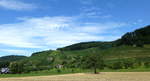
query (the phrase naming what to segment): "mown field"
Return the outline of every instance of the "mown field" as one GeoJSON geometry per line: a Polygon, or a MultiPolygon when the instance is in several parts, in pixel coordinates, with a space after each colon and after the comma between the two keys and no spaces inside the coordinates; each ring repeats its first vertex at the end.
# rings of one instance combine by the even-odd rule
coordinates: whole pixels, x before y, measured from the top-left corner
{"type": "Polygon", "coordinates": [[[28,77],[12,78],[0,78],[0,81],[150,81],[150,72],[103,72],[99,74],[97,74],[83,73],[71,74],[59,75],[43,76],[28,77]]]}

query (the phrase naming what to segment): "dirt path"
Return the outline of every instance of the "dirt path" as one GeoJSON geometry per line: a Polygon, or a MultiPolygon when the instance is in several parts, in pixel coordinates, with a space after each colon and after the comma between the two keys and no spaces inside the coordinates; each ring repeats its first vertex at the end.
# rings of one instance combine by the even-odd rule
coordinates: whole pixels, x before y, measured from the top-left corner
{"type": "Polygon", "coordinates": [[[30,77],[14,78],[0,78],[0,81],[150,81],[150,72],[103,72],[103,73],[95,75],[96,74],[85,74],[81,73],[75,74],[57,75],[53,76],[42,76],[30,77]]]}

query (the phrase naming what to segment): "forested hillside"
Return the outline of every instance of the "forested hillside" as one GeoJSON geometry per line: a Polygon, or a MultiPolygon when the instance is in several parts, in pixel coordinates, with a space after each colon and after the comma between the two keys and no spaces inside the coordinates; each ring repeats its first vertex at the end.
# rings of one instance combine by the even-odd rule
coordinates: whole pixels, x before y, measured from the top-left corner
{"type": "Polygon", "coordinates": [[[139,29],[138,29],[133,32],[129,32],[122,36],[122,38],[114,42],[118,45],[129,45],[133,46],[134,45],[139,47],[143,47],[144,44],[150,44],[150,26],[146,26],[146,27],[139,29]]]}
{"type": "Polygon", "coordinates": [[[145,26],[147,27],[144,27],[140,29],[138,29],[132,32],[129,32],[124,35],[119,39],[115,41],[109,42],[97,42],[99,41],[91,42],[86,42],[75,44],[68,46],[67,46],[63,48],[58,48],[58,50],[79,50],[95,47],[99,47],[103,49],[107,48],[116,47],[114,46],[128,45],[132,46],[134,45],[138,47],[141,47],[145,44],[150,44],[150,26],[145,26]]]}

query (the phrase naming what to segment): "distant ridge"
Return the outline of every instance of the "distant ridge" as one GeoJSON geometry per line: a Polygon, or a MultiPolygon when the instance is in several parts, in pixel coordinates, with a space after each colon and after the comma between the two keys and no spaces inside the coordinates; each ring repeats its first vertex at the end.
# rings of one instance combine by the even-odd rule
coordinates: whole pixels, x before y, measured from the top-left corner
{"type": "Polygon", "coordinates": [[[115,41],[109,42],[101,42],[97,41],[91,42],[84,42],[75,44],[61,48],[58,48],[58,50],[80,50],[94,47],[107,48],[113,47],[113,46],[128,45],[134,45],[143,47],[141,46],[145,44],[150,44],[150,25],[145,27],[144,27],[136,30],[132,32],[129,32],[124,35],[119,39],[115,41]]]}

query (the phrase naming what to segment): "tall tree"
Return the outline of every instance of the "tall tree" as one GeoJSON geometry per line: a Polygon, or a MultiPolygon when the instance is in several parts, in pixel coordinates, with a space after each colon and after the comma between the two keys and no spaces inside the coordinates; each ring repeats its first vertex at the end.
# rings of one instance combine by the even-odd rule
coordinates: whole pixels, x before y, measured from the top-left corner
{"type": "Polygon", "coordinates": [[[19,62],[12,62],[9,67],[12,73],[16,74],[19,73],[19,74],[23,72],[24,70],[24,68],[23,63],[19,62]]]}
{"type": "Polygon", "coordinates": [[[86,64],[84,64],[88,67],[86,68],[92,68],[93,69],[95,74],[99,73],[97,71],[97,69],[103,69],[104,67],[104,62],[101,54],[95,53],[93,51],[93,55],[92,53],[91,55],[86,57],[86,64]]]}

